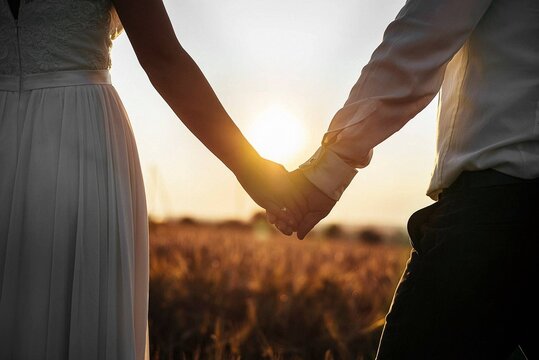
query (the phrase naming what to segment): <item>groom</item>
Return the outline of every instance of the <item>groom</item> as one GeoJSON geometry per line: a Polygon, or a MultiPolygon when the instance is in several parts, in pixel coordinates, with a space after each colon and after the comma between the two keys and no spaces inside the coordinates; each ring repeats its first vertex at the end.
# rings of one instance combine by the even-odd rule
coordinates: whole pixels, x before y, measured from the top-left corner
{"type": "Polygon", "coordinates": [[[403,126],[429,103],[440,90],[436,163],[427,193],[436,203],[414,213],[408,221],[408,230],[413,247],[410,259],[396,291],[381,338],[377,359],[506,359],[519,345],[530,359],[539,358],[537,344],[532,338],[538,318],[532,293],[538,273],[539,159],[539,2],[535,0],[408,0],[393,22],[388,26],[381,44],[374,52],[344,106],[335,114],[318,152],[290,176],[310,205],[300,223],[294,228],[277,220],[279,215],[268,213],[268,218],[286,235],[296,231],[300,240],[329,213],[360,168],[367,166],[372,158],[372,149],[403,126]]]}

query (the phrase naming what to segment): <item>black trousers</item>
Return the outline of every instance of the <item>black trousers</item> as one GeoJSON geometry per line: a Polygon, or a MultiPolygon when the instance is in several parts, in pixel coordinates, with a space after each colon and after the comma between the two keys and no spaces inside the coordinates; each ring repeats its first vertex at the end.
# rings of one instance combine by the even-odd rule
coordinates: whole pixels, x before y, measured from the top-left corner
{"type": "Polygon", "coordinates": [[[539,333],[538,302],[532,294],[538,284],[539,250],[539,179],[524,181],[490,170],[478,172],[465,172],[448,190],[443,192],[439,201],[414,213],[409,219],[408,230],[413,248],[387,316],[377,356],[377,360],[414,359],[450,359],[454,360],[479,359],[506,359],[520,346],[528,359],[539,359],[539,340],[535,334],[539,333]]]}

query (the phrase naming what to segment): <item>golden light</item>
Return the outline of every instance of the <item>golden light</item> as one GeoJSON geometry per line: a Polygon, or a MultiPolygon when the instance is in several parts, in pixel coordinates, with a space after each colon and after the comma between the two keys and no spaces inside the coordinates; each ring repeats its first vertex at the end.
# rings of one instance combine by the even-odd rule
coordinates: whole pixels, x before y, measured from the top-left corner
{"type": "Polygon", "coordinates": [[[305,141],[305,129],[302,123],[289,112],[279,107],[274,106],[261,113],[253,122],[247,130],[246,136],[262,157],[281,163],[291,161],[295,155],[297,155],[304,145],[305,141]]]}

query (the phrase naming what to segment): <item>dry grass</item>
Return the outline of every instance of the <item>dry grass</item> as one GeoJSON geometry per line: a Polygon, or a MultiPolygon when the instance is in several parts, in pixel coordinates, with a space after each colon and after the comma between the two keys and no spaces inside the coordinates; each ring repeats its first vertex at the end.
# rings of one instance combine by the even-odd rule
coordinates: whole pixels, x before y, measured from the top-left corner
{"type": "Polygon", "coordinates": [[[207,226],[161,226],[151,227],[150,335],[152,359],[373,359],[384,316],[389,306],[393,292],[408,255],[408,248],[388,245],[368,245],[350,242],[315,239],[300,241],[264,231],[260,232],[243,229],[218,228],[207,226]]]}

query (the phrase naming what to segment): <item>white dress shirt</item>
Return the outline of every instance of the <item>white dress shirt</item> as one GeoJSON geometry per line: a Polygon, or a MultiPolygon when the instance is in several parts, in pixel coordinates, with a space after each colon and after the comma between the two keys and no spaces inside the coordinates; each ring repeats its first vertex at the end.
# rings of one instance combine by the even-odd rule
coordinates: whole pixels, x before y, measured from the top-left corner
{"type": "Polygon", "coordinates": [[[300,167],[309,180],[333,199],[338,200],[357,172],[356,168],[365,167],[370,161],[374,147],[397,131],[426,106],[441,89],[438,116],[437,147],[436,161],[427,194],[436,201],[440,192],[454,181],[462,171],[492,168],[509,175],[524,178],[539,177],[539,0],[408,0],[395,19],[387,28],[382,41],[363,70],[348,99],[332,120],[321,146],[312,158],[300,167]]]}

